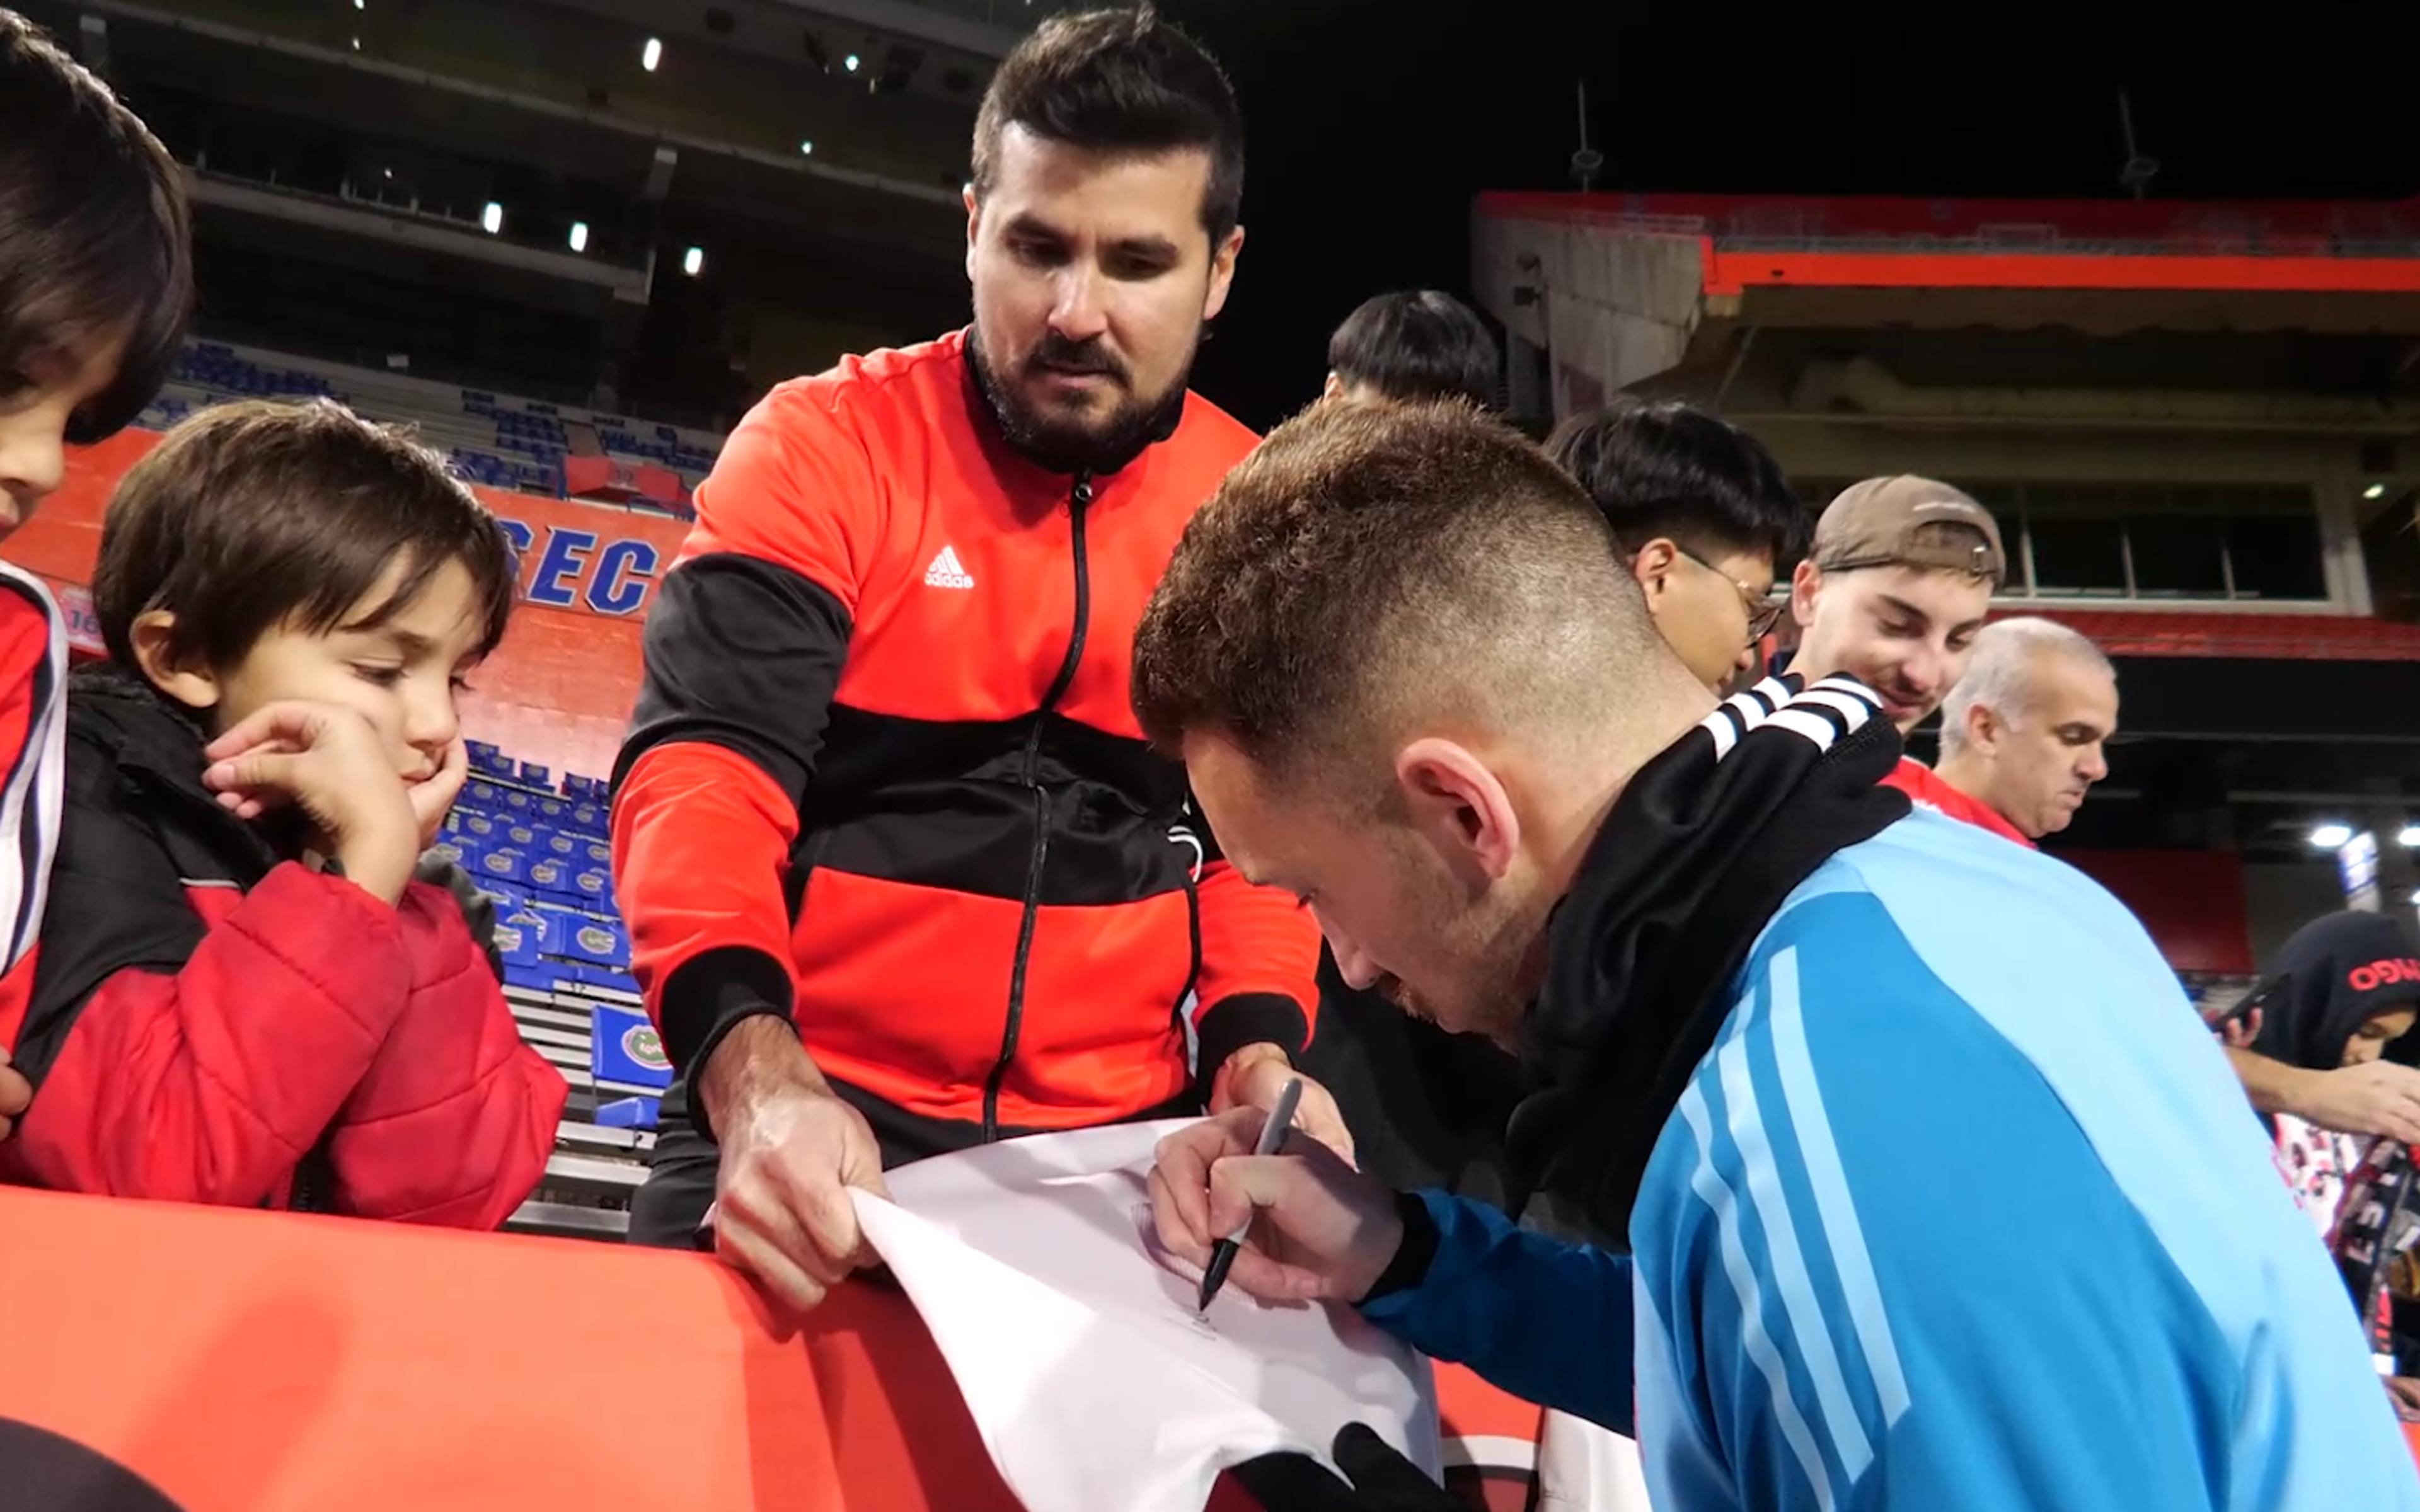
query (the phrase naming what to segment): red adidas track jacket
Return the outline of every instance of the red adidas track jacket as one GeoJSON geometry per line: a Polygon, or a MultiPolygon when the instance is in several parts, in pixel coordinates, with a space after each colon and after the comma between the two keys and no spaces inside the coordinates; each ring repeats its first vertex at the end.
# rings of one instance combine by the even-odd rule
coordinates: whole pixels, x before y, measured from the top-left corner
{"type": "Polygon", "coordinates": [[[1186,523],[1255,439],[1210,404],[1188,394],[1174,431],[1114,475],[1053,475],[1011,453],[999,439],[961,332],[914,348],[876,353],[777,389],[738,426],[698,500],[699,521],[646,622],[644,690],[618,770],[613,822],[617,894],[632,932],[635,968],[676,1066],[695,1066],[732,1024],[759,1011],[790,1014],[825,1072],[916,1117],[996,1133],[1106,1123],[1189,1095],[1191,1038],[1203,1083],[1233,1049],[1263,1040],[1297,1051],[1311,1032],[1318,934],[1291,897],[1245,884],[1190,812],[1181,766],[1146,748],[1129,704],[1133,630],[1186,523]]]}

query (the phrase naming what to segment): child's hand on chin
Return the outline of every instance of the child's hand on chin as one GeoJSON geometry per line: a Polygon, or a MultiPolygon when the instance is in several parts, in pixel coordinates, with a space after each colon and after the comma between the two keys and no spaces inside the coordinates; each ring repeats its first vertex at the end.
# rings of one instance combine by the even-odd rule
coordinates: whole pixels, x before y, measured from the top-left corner
{"type": "Polygon", "coordinates": [[[420,848],[424,851],[438,841],[444,819],[458,796],[468,776],[467,743],[458,734],[449,746],[437,774],[408,788],[408,796],[420,828],[420,848]]]}
{"type": "Polygon", "coordinates": [[[231,812],[249,821],[271,808],[289,804],[300,810],[322,837],[348,879],[392,905],[410,883],[421,848],[422,818],[377,734],[358,713],[337,705],[296,701],[267,704],[230,728],[207,746],[204,782],[231,812]]]}

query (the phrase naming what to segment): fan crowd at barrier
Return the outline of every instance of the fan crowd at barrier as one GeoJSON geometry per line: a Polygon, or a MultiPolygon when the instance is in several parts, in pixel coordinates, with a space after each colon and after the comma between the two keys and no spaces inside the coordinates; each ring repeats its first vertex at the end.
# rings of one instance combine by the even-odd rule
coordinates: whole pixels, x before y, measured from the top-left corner
{"type": "MultiPolygon", "coordinates": [[[[2420,1009],[2420,956],[2400,918],[2355,913],[2313,921],[2223,1024],[2204,1026],[2133,917],[2033,842],[2071,822],[2120,723],[2112,662],[2071,628],[1988,612],[2010,563],[1993,514],[1947,482],[1876,476],[1809,511],[1757,440],[1701,409],[1626,400],[1568,420],[1540,447],[1492,416],[1500,363],[1485,324],[1442,293],[1382,294],[1333,333],[1326,393],[1264,439],[1187,390],[1192,356],[1246,261],[1242,120],[1217,62],[1144,8],[1053,19],[1001,65],[977,116],[969,199],[971,324],[776,387],[728,438],[646,621],[646,673],[611,783],[610,855],[632,974],[675,1072],[632,1240],[714,1251],[786,1308],[810,1309],[871,1258],[845,1193],[917,1158],[1038,1131],[1206,1114],[1163,1144],[1151,1189],[1160,1240],[1187,1258],[1256,1217],[1230,1284],[1262,1298],[1324,1299],[1575,1420],[1637,1438],[1658,1506],[2420,1506],[2393,1406],[2420,1407],[2394,1299],[2412,1293],[2408,1193],[2420,1074],[2384,1057],[2420,1009]],[[1280,1154],[1253,1154],[1264,1111],[1300,1076],[1303,1100],[1280,1154]],[[1939,714],[1939,764],[1905,758],[1901,737],[1939,714]],[[1394,1137],[1410,1122],[1450,1128],[1450,1160],[1394,1137]]],[[[104,660],[69,673],[57,606],[30,574],[0,567],[0,1180],[67,1191],[492,1229],[538,1184],[566,1090],[507,1010],[492,918],[436,849],[473,768],[456,702],[514,610],[508,538],[435,451],[327,399],[224,403],[182,418],[116,488],[90,589],[104,660]]],[[[132,423],[177,360],[194,293],[182,177],[143,124],[28,24],[0,10],[0,490],[13,529],[60,486],[70,452],[132,423]]],[[[1382,1452],[1340,1452],[1358,1489],[1296,1464],[1252,1471],[1269,1506],[1414,1505],[1382,1452]]]]}

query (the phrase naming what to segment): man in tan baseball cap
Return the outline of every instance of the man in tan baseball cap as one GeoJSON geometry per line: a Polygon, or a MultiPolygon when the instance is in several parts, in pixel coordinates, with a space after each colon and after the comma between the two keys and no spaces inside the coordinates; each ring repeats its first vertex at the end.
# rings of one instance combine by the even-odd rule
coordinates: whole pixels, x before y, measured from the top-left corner
{"type": "MultiPolygon", "coordinates": [[[[1826,506],[1818,522],[1812,549],[1792,579],[1792,609],[1803,637],[1789,668],[1809,680],[1845,671],[1875,690],[1903,736],[1934,712],[1964,672],[1975,637],[1984,626],[1993,592],[2005,579],[2006,560],[1997,524],[1985,507],[1958,488],[1931,479],[1903,475],[1869,479],[1852,486],[1826,506]]],[[[1918,801],[1960,817],[1963,798],[1921,764],[1905,758],[1887,781],[1918,801]]]]}
{"type": "Polygon", "coordinates": [[[1997,525],[1989,511],[1962,491],[1931,479],[1904,475],[1865,480],[1841,492],[1821,515],[1811,553],[1793,575],[1791,607],[1803,637],[1790,669],[1813,678],[1843,671],[1877,691],[1903,735],[1934,712],[1962,671],[1973,638],[1984,624],[1992,593],[2005,578],[2006,560],[1997,525]]]}

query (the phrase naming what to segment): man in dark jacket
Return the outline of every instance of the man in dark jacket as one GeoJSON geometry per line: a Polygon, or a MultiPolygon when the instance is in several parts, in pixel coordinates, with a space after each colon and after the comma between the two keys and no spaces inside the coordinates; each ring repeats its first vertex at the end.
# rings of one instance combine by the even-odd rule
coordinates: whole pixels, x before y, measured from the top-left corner
{"type": "MultiPolygon", "coordinates": [[[[1751,435],[1712,414],[1674,402],[1645,404],[1626,400],[1565,420],[1546,444],[1547,455],[1584,488],[1605,517],[1658,631],[1695,676],[1715,687],[1753,661],[1753,651],[1788,606],[1771,592],[1794,570],[1807,547],[1812,522],[1772,455],[1751,435]]],[[[1381,997],[1349,989],[1336,975],[1332,955],[1322,955],[1322,1030],[1304,1059],[1339,1098],[1364,1168],[1399,1186],[1437,1186],[1501,1204],[1519,1196],[1506,1184],[1502,1165],[1503,1127],[1521,1088],[1513,1061],[1485,1041],[1407,1018],[1381,997]]],[[[1523,1211],[1523,1218],[1561,1230],[1579,1227],[1550,1196],[1523,1211]]]]}
{"type": "Polygon", "coordinates": [[[1348,980],[1519,1050],[1536,1087],[1511,1123],[1512,1165],[1629,1241],[1622,1254],[1519,1232],[1495,1209],[1440,1193],[1397,1194],[1304,1140],[1256,1158],[1263,1116],[1237,1109],[1164,1139],[1151,1184],[1160,1240],[1191,1262],[1250,1223],[1228,1284],[1269,1302],[1342,1302],[1435,1357],[1464,1362],[1507,1391],[1637,1435],[1654,1504],[1700,1512],[1899,1506],[1957,1511],[2420,1507],[2420,1484],[2331,1271],[2279,1182],[2225,1066],[2139,922],[2079,872],[1910,804],[1880,782],[1900,752],[1882,698],[1851,680],[1775,680],[1718,703],[1662,642],[1589,499],[1518,437],[1455,406],[1384,410],[1320,407],[1269,437],[1188,531],[1138,633],[1134,696],[1144,729],[1185,758],[1194,790],[1239,872],[1303,898],[1348,980]],[[2024,1264],[1996,1266],[1979,1303],[1974,1263],[2024,1235],[2024,1264]]]}

